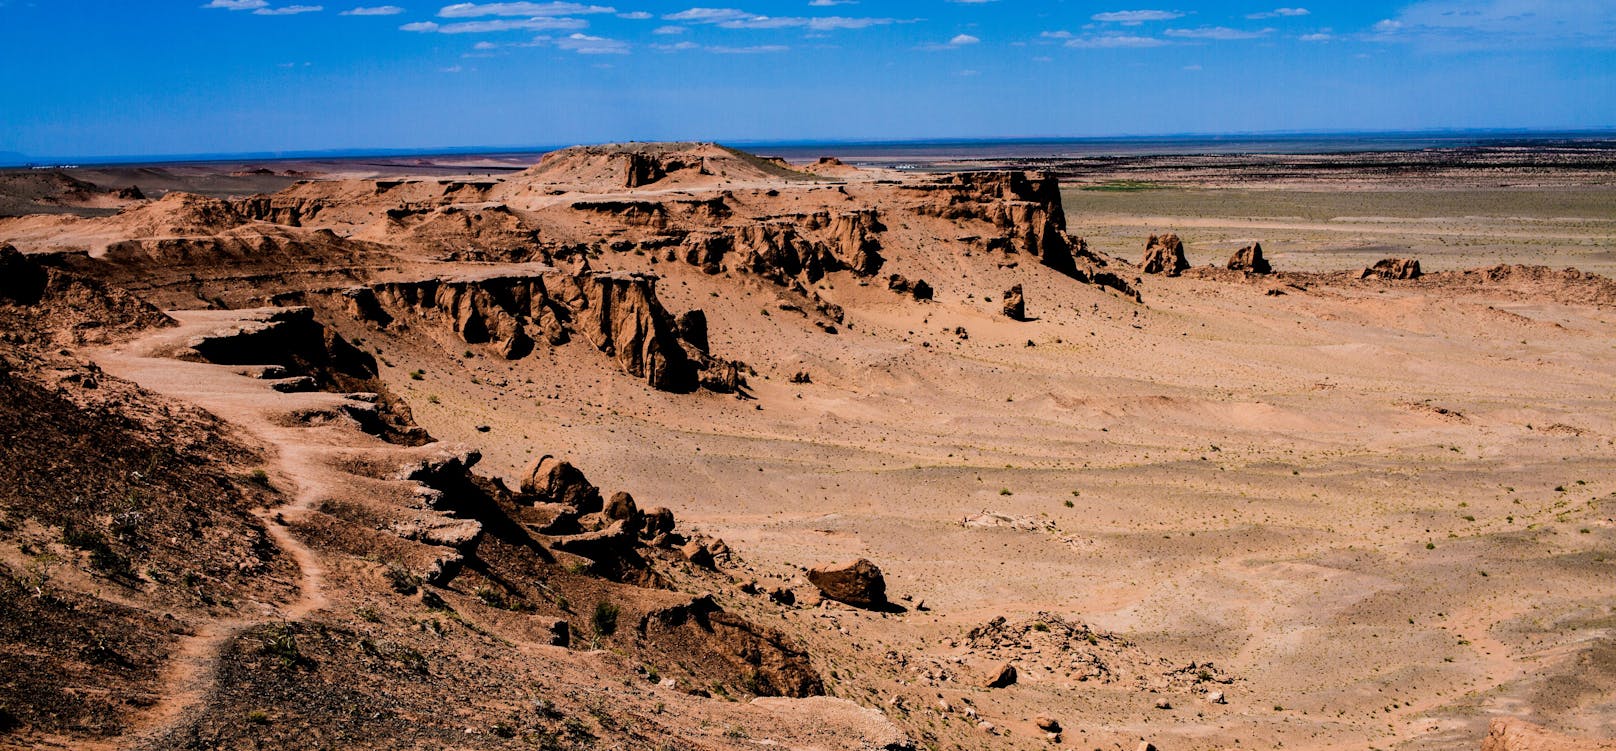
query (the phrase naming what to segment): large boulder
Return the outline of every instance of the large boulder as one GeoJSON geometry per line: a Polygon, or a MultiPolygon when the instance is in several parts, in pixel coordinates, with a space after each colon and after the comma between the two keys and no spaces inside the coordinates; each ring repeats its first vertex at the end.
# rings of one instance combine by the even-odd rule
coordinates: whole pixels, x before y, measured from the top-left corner
{"type": "Polygon", "coordinates": [[[863,558],[840,566],[825,566],[812,568],[808,572],[808,580],[817,587],[826,598],[863,608],[878,608],[888,604],[884,577],[878,566],[863,558]]]}
{"type": "Polygon", "coordinates": [[[527,495],[536,496],[543,501],[570,506],[582,515],[602,511],[603,503],[599,490],[588,481],[582,472],[569,463],[547,454],[537,461],[521,484],[521,492],[527,495]]]}
{"type": "Polygon", "coordinates": [[[1018,284],[1003,292],[1003,303],[1002,312],[1008,318],[1019,321],[1025,320],[1025,305],[1022,285],[1018,284]]]}
{"type": "Polygon", "coordinates": [[[1364,279],[1375,278],[1386,280],[1412,280],[1423,275],[1418,259],[1389,258],[1380,260],[1372,266],[1364,269],[1360,277],[1364,279]]]}
{"type": "Polygon", "coordinates": [[[1268,274],[1272,272],[1271,264],[1264,258],[1260,243],[1255,242],[1250,245],[1240,248],[1229,260],[1227,266],[1229,270],[1240,271],[1258,274],[1268,274]]]}
{"type": "Polygon", "coordinates": [[[1176,234],[1166,234],[1159,236],[1153,234],[1149,237],[1141,264],[1144,273],[1177,276],[1190,267],[1184,255],[1182,242],[1176,234]]]}

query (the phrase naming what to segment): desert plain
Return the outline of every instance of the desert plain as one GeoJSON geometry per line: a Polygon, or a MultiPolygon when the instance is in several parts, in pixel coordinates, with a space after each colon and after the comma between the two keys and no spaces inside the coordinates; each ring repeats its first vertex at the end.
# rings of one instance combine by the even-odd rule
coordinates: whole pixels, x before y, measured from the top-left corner
{"type": "Polygon", "coordinates": [[[901,166],[856,158],[776,161],[709,144],[622,144],[519,157],[16,171],[2,174],[6,413],[0,497],[0,745],[27,748],[685,748],[1476,749],[1501,717],[1584,739],[1616,738],[1616,151],[1580,143],[1365,154],[943,159],[901,166]],[[880,566],[888,602],[868,608],[835,601],[808,579],[810,570],[861,558],[880,566]],[[1171,233],[1167,273],[1146,272],[1146,238],[1171,233]],[[1232,254],[1256,243],[1271,270],[1229,269],[1232,254]],[[1419,260],[1415,273],[1372,270],[1391,258],[1419,260]]]}

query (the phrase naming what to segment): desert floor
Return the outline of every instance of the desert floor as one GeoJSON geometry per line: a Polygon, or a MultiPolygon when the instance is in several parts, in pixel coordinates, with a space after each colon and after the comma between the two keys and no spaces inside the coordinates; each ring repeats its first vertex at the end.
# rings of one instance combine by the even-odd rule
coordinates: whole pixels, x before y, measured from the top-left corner
{"type": "MultiPolygon", "coordinates": [[[[858,325],[840,337],[794,338],[759,299],[684,267],[666,269],[660,295],[671,310],[703,306],[714,320],[714,348],[759,366],[752,402],[710,394],[672,402],[639,384],[527,361],[469,360],[459,369],[390,341],[388,377],[435,436],[483,445],[486,469],[512,480],[540,453],[561,450],[602,486],[666,501],[681,518],[726,541],[763,577],[796,578],[801,567],[863,555],[881,564],[908,613],[756,613],[804,639],[843,693],[858,692],[963,747],[1042,743],[1029,720],[1039,712],[1060,717],[1073,747],[1131,747],[1144,737],[1164,748],[1475,748],[1492,713],[1524,714],[1576,734],[1616,736],[1616,555],[1616,338],[1616,309],[1485,290],[1451,291],[1404,284],[1317,286],[1275,298],[1260,286],[1187,278],[1149,280],[1144,306],[1070,287],[1028,284],[1030,323],[999,318],[994,281],[928,306],[902,305],[882,289],[844,291],[858,325]],[[1128,639],[1134,661],[1163,660],[1232,677],[1223,705],[1194,690],[1119,675],[1110,681],[1070,681],[1059,655],[966,652],[956,641],[999,615],[1019,624],[1062,618],[1128,639]],[[967,702],[1011,735],[992,738],[923,711],[938,701],[967,702]],[[991,656],[1021,660],[1021,685],[993,693],[970,687],[991,656]],[[939,688],[917,678],[916,665],[940,665],[964,677],[939,688]],[[794,371],[811,373],[812,385],[789,384],[794,371]]],[[[1282,270],[1345,270],[1388,256],[1418,256],[1432,271],[1524,262],[1610,273],[1616,266],[1616,194],[1607,186],[1507,189],[1421,185],[1373,191],[1207,187],[1065,191],[1069,227],[1097,250],[1133,259],[1150,231],[1184,234],[1191,263],[1202,266],[1255,238],[1282,270]]]]}

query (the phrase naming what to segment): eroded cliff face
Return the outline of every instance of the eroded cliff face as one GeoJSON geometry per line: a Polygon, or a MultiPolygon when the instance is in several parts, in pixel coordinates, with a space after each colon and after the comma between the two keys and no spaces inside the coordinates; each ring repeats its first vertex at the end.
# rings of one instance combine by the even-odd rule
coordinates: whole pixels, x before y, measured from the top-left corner
{"type": "Polygon", "coordinates": [[[741,365],[710,356],[703,337],[681,336],[681,325],[656,297],[655,275],[583,271],[575,274],[548,268],[530,273],[473,275],[376,284],[342,291],[343,304],[350,315],[385,328],[421,327],[429,336],[444,337],[466,344],[487,345],[507,360],[527,357],[537,346],[560,347],[579,337],[610,357],[624,371],[663,391],[687,392],[702,388],[727,392],[744,386],[741,365]]]}

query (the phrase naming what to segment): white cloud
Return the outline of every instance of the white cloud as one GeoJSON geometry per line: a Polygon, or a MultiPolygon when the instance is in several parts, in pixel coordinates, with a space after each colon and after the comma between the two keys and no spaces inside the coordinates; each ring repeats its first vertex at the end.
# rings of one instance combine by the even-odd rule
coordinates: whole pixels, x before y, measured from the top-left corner
{"type": "Polygon", "coordinates": [[[948,44],[952,46],[962,46],[978,44],[981,40],[977,37],[967,34],[959,34],[949,40],[948,44]]]}
{"type": "Polygon", "coordinates": [[[616,13],[615,8],[569,2],[505,2],[503,3],[459,3],[443,7],[437,15],[443,18],[472,18],[488,16],[512,17],[516,16],[535,17],[549,17],[612,13],[616,13]]]}
{"type": "Polygon", "coordinates": [[[680,35],[688,32],[686,27],[675,25],[665,25],[654,29],[652,33],[656,35],[680,35]]]}
{"type": "Polygon", "coordinates": [[[642,11],[637,11],[633,12],[617,13],[617,17],[627,20],[648,20],[654,18],[653,14],[642,11]]]}
{"type": "Polygon", "coordinates": [[[1332,40],[1334,37],[1330,32],[1317,32],[1300,36],[1298,39],[1305,42],[1323,42],[1332,40]]]}
{"type": "Polygon", "coordinates": [[[1183,17],[1184,13],[1176,11],[1154,10],[1130,10],[1098,13],[1091,16],[1092,20],[1109,23],[1119,23],[1125,25],[1138,25],[1145,22],[1174,20],[1183,17]]]}
{"type": "Polygon", "coordinates": [[[265,8],[270,4],[266,0],[210,0],[212,1],[202,7],[206,9],[224,9],[233,11],[242,10],[249,10],[265,8]]]}
{"type": "Polygon", "coordinates": [[[856,4],[858,0],[812,0],[808,4],[813,7],[826,7],[851,4],[856,4]]]}
{"type": "Polygon", "coordinates": [[[387,5],[386,6],[366,7],[359,7],[346,11],[341,12],[340,15],[347,16],[388,16],[401,14],[406,11],[402,8],[397,6],[387,5]]]}
{"type": "Polygon", "coordinates": [[[259,8],[252,11],[256,15],[274,16],[293,15],[315,12],[320,12],[324,10],[323,6],[319,6],[291,5],[278,8],[259,8]]]}
{"type": "Polygon", "coordinates": [[[1218,40],[1222,41],[1231,40],[1242,40],[1260,38],[1271,33],[1275,30],[1268,28],[1257,30],[1243,30],[1224,27],[1203,27],[1194,29],[1168,29],[1162,33],[1166,36],[1185,39],[1218,40]]]}
{"type": "Polygon", "coordinates": [[[585,28],[589,24],[581,19],[536,17],[528,19],[501,19],[442,24],[431,22],[416,22],[403,25],[399,28],[405,31],[429,33],[433,32],[447,34],[480,33],[490,33],[521,30],[530,31],[572,30],[585,28]]]}
{"type": "Polygon", "coordinates": [[[1256,20],[1266,19],[1280,17],[1298,17],[1310,15],[1310,11],[1305,8],[1299,8],[1283,7],[1267,12],[1253,13],[1246,16],[1247,19],[1256,20]]]}
{"type": "Polygon", "coordinates": [[[629,54],[629,44],[623,41],[578,33],[555,40],[555,45],[559,48],[581,54],[591,55],[606,54],[629,54]]]}

